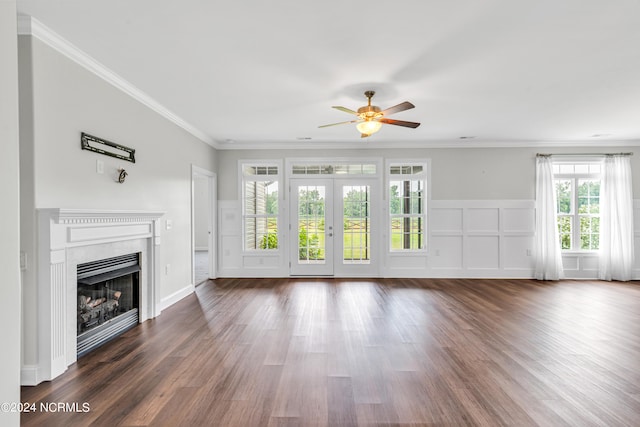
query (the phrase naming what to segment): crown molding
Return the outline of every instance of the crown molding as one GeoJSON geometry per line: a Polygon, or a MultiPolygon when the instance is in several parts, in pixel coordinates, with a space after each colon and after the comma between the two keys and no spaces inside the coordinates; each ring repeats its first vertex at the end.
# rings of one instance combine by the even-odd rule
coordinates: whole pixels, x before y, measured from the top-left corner
{"type": "Polygon", "coordinates": [[[358,140],[337,140],[315,139],[311,141],[251,140],[236,140],[233,144],[215,139],[176,115],[144,92],[84,52],[31,16],[18,15],[18,34],[33,36],[120,90],[186,131],[201,141],[216,149],[225,150],[288,149],[302,150],[327,149],[333,150],[352,149],[399,149],[422,148],[509,148],[598,147],[625,146],[640,147],[640,140],[603,140],[594,139],[578,141],[545,141],[523,140],[501,141],[477,139],[467,140],[443,140],[427,139],[419,141],[375,141],[370,138],[366,141],[358,140]]]}
{"type": "Polygon", "coordinates": [[[617,140],[549,141],[517,141],[465,140],[433,140],[411,141],[325,141],[316,140],[303,142],[297,141],[293,142],[271,141],[236,141],[232,144],[218,144],[217,149],[222,150],[249,150],[272,149],[312,150],[323,149],[336,150],[355,149],[361,150],[374,149],[430,149],[453,148],[559,148],[640,147],[640,140],[617,140]]]}
{"type": "Polygon", "coordinates": [[[172,112],[150,96],[84,52],[31,16],[18,15],[18,35],[26,35],[33,36],[110,84],[186,131],[201,141],[215,148],[218,145],[214,139],[172,112]]]}

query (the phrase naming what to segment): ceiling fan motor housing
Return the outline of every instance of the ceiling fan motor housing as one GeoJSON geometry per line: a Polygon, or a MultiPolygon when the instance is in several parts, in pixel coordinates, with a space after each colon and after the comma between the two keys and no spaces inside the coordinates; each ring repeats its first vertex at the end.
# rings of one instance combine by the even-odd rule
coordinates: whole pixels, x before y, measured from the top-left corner
{"type": "Polygon", "coordinates": [[[368,105],[369,106],[365,106],[361,107],[357,110],[358,116],[362,119],[371,119],[378,118],[382,116],[381,110],[378,106],[368,105]]]}
{"type": "Polygon", "coordinates": [[[363,120],[371,120],[379,118],[383,116],[381,109],[377,106],[371,105],[371,99],[374,95],[376,91],[367,91],[363,94],[368,98],[368,105],[361,107],[357,110],[358,116],[363,120]]]}

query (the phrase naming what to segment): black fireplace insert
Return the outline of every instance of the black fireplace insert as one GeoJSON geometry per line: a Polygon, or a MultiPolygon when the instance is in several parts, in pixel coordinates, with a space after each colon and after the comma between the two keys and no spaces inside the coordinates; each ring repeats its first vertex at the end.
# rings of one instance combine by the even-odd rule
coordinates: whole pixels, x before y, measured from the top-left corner
{"type": "Polygon", "coordinates": [[[80,357],[123,333],[138,324],[139,316],[140,255],[135,253],[126,255],[79,264],[77,270],[77,355],[80,357]]]}

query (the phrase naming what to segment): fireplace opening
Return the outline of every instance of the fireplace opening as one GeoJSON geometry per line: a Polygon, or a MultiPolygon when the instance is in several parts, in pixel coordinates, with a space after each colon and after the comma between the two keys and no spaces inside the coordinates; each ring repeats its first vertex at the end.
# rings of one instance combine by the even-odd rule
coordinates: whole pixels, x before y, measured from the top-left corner
{"type": "Polygon", "coordinates": [[[82,356],[137,325],[139,321],[139,291],[140,259],[139,254],[135,253],[81,264],[77,265],[77,357],[82,356]]]}

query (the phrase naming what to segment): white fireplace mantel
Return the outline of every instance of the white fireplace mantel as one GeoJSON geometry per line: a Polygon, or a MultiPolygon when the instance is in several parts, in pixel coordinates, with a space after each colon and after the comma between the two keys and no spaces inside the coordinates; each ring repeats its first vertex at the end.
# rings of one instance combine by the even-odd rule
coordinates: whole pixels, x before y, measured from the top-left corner
{"type": "Polygon", "coordinates": [[[140,290],[140,323],[160,314],[160,220],[163,212],[63,209],[38,209],[38,274],[37,287],[38,301],[37,320],[38,362],[34,383],[51,380],[65,371],[67,367],[76,361],[76,342],[77,264],[130,253],[140,253],[141,259],[140,290]]]}

